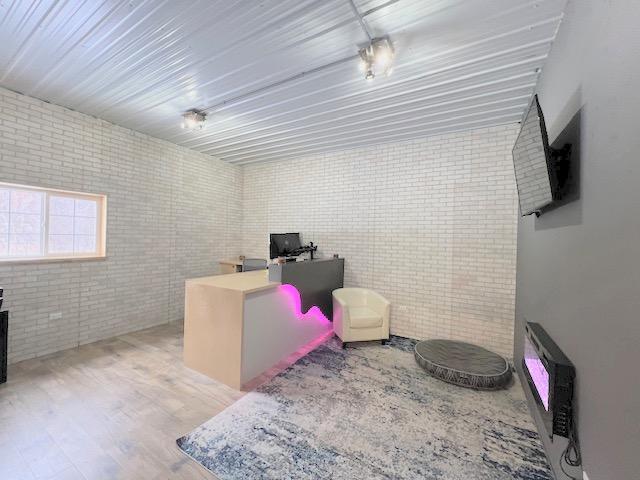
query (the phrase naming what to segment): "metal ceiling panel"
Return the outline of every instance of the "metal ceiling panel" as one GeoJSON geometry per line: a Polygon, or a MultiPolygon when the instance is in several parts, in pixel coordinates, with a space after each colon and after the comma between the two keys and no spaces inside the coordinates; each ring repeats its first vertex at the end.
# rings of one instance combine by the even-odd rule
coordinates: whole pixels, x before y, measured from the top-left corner
{"type": "Polygon", "coordinates": [[[393,75],[366,83],[354,55],[369,40],[347,0],[3,0],[0,4],[0,86],[77,110],[238,164],[257,162],[519,121],[529,101],[559,25],[566,0],[355,0],[356,5],[373,37],[389,35],[396,51],[393,75]],[[197,131],[181,130],[181,113],[192,108],[208,110],[207,128],[197,131]]]}

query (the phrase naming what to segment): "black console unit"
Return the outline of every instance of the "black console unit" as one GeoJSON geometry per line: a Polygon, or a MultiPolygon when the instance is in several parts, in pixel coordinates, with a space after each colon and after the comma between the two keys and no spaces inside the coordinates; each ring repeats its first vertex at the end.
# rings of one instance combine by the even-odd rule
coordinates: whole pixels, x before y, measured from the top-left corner
{"type": "Polygon", "coordinates": [[[8,323],[9,311],[2,311],[0,314],[0,384],[7,382],[7,372],[8,350],[8,323]]]}
{"type": "Polygon", "coordinates": [[[525,328],[525,343],[523,363],[523,370],[549,436],[558,435],[564,437],[569,437],[572,424],[575,369],[573,365],[547,333],[539,324],[528,322],[525,328]]]}

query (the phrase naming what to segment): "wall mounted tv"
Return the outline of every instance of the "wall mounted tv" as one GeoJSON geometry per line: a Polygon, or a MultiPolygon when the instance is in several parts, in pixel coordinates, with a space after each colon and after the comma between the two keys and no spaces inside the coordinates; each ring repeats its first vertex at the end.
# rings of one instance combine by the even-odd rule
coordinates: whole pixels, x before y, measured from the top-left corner
{"type": "Polygon", "coordinates": [[[537,95],[535,95],[523,122],[512,152],[521,215],[540,214],[544,208],[561,199],[569,170],[568,162],[571,148],[569,144],[560,149],[554,149],[549,146],[547,133],[544,118],[537,95]]]}

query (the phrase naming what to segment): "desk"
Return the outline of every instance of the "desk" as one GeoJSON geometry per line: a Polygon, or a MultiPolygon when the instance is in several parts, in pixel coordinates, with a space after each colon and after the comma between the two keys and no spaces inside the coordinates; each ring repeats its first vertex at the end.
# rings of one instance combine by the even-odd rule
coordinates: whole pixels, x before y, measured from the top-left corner
{"type": "Polygon", "coordinates": [[[331,331],[332,324],[317,308],[301,312],[301,300],[296,287],[269,280],[268,271],[262,270],[186,280],[185,290],[184,361],[186,366],[237,389],[267,370],[300,348],[331,331]]]}
{"type": "Polygon", "coordinates": [[[220,269],[220,274],[227,274],[241,272],[243,263],[242,260],[237,259],[225,259],[219,261],[220,269]]]}

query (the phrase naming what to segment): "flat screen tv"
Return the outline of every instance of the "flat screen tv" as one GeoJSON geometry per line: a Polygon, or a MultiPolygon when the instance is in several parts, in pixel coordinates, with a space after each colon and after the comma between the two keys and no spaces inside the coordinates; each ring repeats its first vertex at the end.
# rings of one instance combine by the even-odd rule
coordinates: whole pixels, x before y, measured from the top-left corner
{"type": "Polygon", "coordinates": [[[521,215],[539,214],[543,209],[561,198],[562,185],[566,174],[566,162],[570,149],[569,144],[560,151],[549,147],[548,138],[544,118],[537,95],[535,95],[523,122],[512,152],[521,215]]]}

